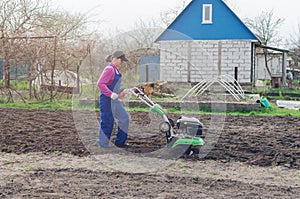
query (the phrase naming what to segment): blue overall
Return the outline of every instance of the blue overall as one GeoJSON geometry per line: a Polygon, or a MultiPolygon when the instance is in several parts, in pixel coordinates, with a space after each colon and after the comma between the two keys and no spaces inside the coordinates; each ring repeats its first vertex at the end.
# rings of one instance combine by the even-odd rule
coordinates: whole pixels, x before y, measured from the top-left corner
{"type": "MultiPolygon", "coordinates": [[[[114,140],[115,144],[125,144],[127,137],[130,119],[129,116],[121,102],[117,99],[113,100],[109,97],[105,96],[101,91],[99,99],[100,109],[100,119],[101,117],[99,132],[98,143],[100,147],[109,147],[109,142],[112,134],[114,123],[114,119],[118,119],[118,128],[116,136],[114,140]]],[[[119,93],[122,79],[122,75],[115,70],[114,81],[107,87],[115,93],[119,93]]]]}

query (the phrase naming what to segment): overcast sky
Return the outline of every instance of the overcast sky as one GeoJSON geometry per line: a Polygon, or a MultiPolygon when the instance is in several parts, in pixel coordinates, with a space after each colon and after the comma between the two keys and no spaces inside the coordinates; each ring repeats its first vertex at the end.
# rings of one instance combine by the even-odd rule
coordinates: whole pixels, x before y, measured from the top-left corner
{"type": "MultiPolygon", "coordinates": [[[[148,20],[154,18],[159,17],[160,12],[182,5],[183,0],[52,0],[53,4],[61,8],[72,12],[95,13],[97,14],[97,18],[106,20],[100,26],[110,30],[115,30],[115,28],[130,30],[134,25],[134,23],[140,19],[148,20]]],[[[285,35],[294,34],[298,29],[298,25],[300,22],[299,6],[300,2],[299,0],[226,0],[227,5],[242,19],[245,18],[253,18],[258,15],[263,11],[269,12],[273,9],[275,17],[285,18],[285,22],[282,26],[280,32],[282,36],[285,35]]],[[[186,0],[187,4],[192,0],[186,0]]]]}

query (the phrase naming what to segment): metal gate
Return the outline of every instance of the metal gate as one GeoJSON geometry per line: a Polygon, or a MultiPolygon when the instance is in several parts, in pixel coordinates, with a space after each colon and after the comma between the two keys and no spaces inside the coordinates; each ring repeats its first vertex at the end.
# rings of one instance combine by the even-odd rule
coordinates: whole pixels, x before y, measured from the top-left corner
{"type": "Polygon", "coordinates": [[[160,56],[158,55],[141,55],[140,60],[140,81],[143,82],[154,82],[160,80],[160,56]]]}

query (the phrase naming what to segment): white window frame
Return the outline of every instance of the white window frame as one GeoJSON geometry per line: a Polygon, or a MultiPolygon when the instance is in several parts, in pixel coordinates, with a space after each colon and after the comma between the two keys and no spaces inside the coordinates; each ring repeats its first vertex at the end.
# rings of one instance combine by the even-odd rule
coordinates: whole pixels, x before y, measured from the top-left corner
{"type": "Polygon", "coordinates": [[[210,24],[214,23],[212,21],[212,4],[203,4],[202,11],[202,24],[210,24]],[[209,16],[209,19],[206,19],[207,14],[206,12],[208,7],[209,11],[209,14],[208,12],[209,16]]]}

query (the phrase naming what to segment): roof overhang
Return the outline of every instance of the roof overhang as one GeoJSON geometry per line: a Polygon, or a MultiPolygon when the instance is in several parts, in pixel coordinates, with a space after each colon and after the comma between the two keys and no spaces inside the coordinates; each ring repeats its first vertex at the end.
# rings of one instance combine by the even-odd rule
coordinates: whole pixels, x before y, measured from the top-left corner
{"type": "Polygon", "coordinates": [[[255,43],[256,47],[260,47],[260,48],[272,50],[282,52],[287,52],[285,53],[291,52],[289,50],[277,48],[276,47],[272,47],[260,44],[257,43],[256,45],[255,43]]]}

